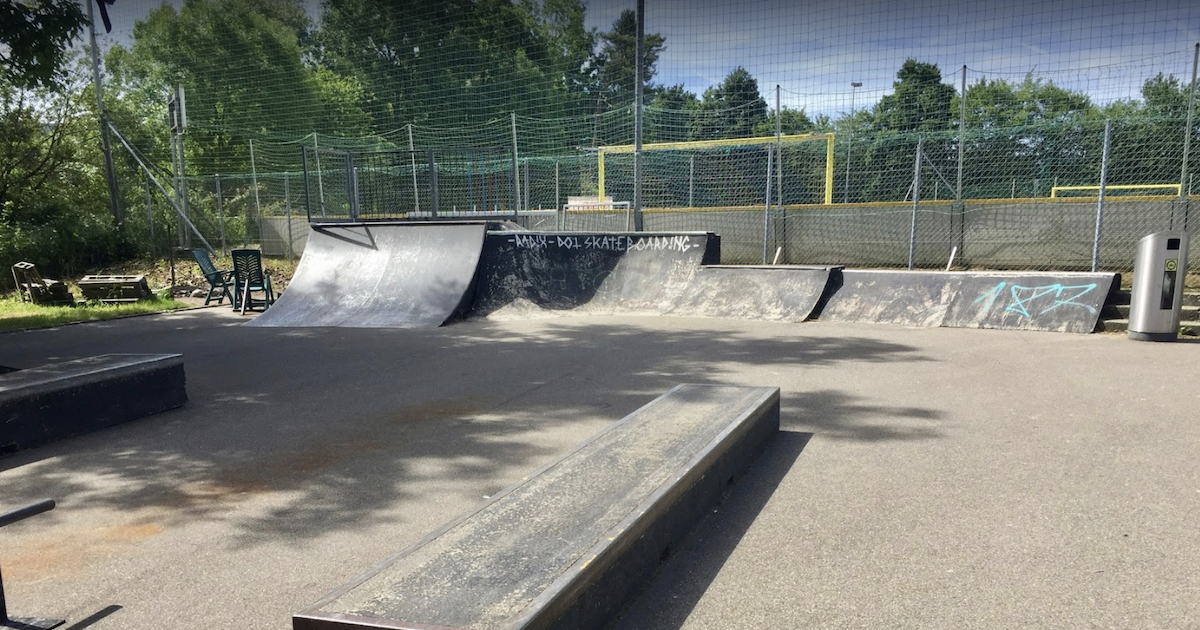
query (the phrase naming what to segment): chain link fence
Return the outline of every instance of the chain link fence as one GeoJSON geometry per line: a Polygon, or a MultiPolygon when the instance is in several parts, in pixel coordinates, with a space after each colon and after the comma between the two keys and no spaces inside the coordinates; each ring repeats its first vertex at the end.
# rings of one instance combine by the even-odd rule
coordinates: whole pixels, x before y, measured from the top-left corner
{"type": "MultiPolygon", "coordinates": [[[[453,217],[510,218],[534,230],[621,231],[634,224],[647,231],[712,231],[722,235],[723,263],[837,264],[882,267],[1060,270],[1091,269],[1093,256],[1101,269],[1122,271],[1131,268],[1136,242],[1146,234],[1171,229],[1200,232],[1194,193],[1195,163],[1181,183],[1181,144],[1162,130],[1178,131],[1182,125],[1112,120],[1105,152],[1105,121],[957,134],[833,134],[645,145],[640,173],[642,209],[633,223],[624,209],[607,206],[579,208],[568,205],[573,197],[630,203],[634,196],[634,153],[627,147],[606,147],[556,155],[513,155],[512,144],[471,148],[353,150],[319,149],[312,143],[256,144],[260,168],[253,173],[191,177],[188,181],[187,215],[214,250],[253,244],[272,256],[299,257],[310,220],[453,217]],[[1007,147],[1004,161],[996,157],[997,146],[1007,147]]],[[[166,246],[174,234],[185,245],[192,236],[178,228],[172,210],[151,191],[140,229],[156,229],[156,242],[166,246]]],[[[1200,257],[1194,257],[1189,268],[1200,271],[1200,257]]]]}

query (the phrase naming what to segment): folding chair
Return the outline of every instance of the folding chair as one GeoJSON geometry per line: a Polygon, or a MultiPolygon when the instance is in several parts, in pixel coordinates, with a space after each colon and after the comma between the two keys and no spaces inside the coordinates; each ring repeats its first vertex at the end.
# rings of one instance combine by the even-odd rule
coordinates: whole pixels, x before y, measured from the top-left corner
{"type": "Polygon", "coordinates": [[[272,288],[270,278],[263,270],[261,252],[256,249],[236,249],[231,251],[231,256],[233,261],[234,309],[240,308],[242,315],[248,309],[253,310],[256,305],[262,307],[265,311],[275,300],[275,295],[272,288]],[[262,299],[256,301],[253,297],[254,291],[263,293],[262,299]]]}
{"type": "Polygon", "coordinates": [[[201,249],[194,249],[190,251],[210,286],[204,304],[208,305],[214,297],[214,292],[221,291],[216,297],[220,305],[227,296],[233,304],[234,299],[230,292],[229,283],[233,275],[233,270],[218,270],[212,261],[207,250],[201,249]]]}

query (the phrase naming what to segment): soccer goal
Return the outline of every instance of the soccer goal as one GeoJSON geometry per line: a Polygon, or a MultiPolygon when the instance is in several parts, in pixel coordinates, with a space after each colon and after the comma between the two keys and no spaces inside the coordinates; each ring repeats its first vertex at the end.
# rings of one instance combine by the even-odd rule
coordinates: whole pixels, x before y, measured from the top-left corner
{"type": "MultiPolygon", "coordinates": [[[[1133,191],[1173,191],[1173,195],[1164,195],[1158,194],[1152,196],[1182,196],[1182,184],[1170,184],[1121,185],[1108,185],[1104,187],[1106,192],[1133,191]]],[[[1076,192],[1085,197],[1098,197],[1101,186],[1097,185],[1088,185],[1084,186],[1055,186],[1051,188],[1051,198],[1061,198],[1059,192],[1065,192],[1069,196],[1074,196],[1076,192]],[[1090,195],[1086,193],[1095,193],[1090,195]]],[[[1135,192],[1131,194],[1141,194],[1152,195],[1152,193],[1143,193],[1135,192]]]]}
{"type": "MultiPolygon", "coordinates": [[[[777,146],[784,155],[777,173],[783,180],[785,197],[791,202],[832,204],[834,168],[833,160],[835,134],[814,133],[695,141],[649,143],[642,145],[642,206],[676,208],[715,207],[761,207],[770,154],[777,146]]],[[[614,145],[597,148],[596,182],[599,197],[631,195],[633,145],[614,145]]]]}
{"type": "Polygon", "coordinates": [[[589,230],[618,230],[622,220],[625,231],[633,231],[631,204],[629,201],[613,201],[611,197],[598,199],[587,197],[568,197],[568,201],[563,207],[559,217],[558,230],[576,229],[589,230]]]}

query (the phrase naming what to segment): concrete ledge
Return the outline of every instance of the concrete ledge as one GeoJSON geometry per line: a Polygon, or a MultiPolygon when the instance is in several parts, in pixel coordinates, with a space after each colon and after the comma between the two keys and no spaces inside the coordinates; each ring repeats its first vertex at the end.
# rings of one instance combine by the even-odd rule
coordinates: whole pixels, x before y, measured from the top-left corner
{"type": "Polygon", "coordinates": [[[921,327],[977,328],[1092,333],[1113,287],[1119,285],[1119,274],[1109,273],[1035,272],[967,272],[846,270],[831,273],[829,299],[819,310],[819,318],[828,321],[868,322],[921,327]]]}
{"type": "Polygon", "coordinates": [[[107,354],[17,371],[0,375],[0,452],[16,451],[122,423],[183,405],[187,401],[182,355],[107,354]]]}
{"type": "Polygon", "coordinates": [[[779,428],[779,389],[682,384],[582,443],[576,448],[326,596],[292,618],[294,630],[384,628],[417,630],[466,628],[575,629],[603,628],[613,620],[678,540],[716,503],[731,480],[748,466],[779,428]]]}

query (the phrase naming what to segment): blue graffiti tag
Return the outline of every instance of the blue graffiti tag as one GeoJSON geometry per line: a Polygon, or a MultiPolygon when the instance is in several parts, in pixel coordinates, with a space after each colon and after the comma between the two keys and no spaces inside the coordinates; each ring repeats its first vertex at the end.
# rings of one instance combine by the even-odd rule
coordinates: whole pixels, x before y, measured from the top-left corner
{"type": "Polygon", "coordinates": [[[1083,285],[1063,285],[1059,283],[1030,287],[1015,285],[1008,286],[1008,282],[1000,282],[994,287],[985,292],[975,300],[976,305],[987,300],[983,310],[988,312],[1007,285],[1012,299],[1011,303],[1005,307],[1004,311],[1018,313],[1030,320],[1034,316],[1027,307],[1031,307],[1032,303],[1044,297],[1053,295],[1054,300],[1050,305],[1035,314],[1042,315],[1063,306],[1074,306],[1083,308],[1094,315],[1097,311],[1093,306],[1075,301],[1094,290],[1098,285],[1094,283],[1083,285]]]}

